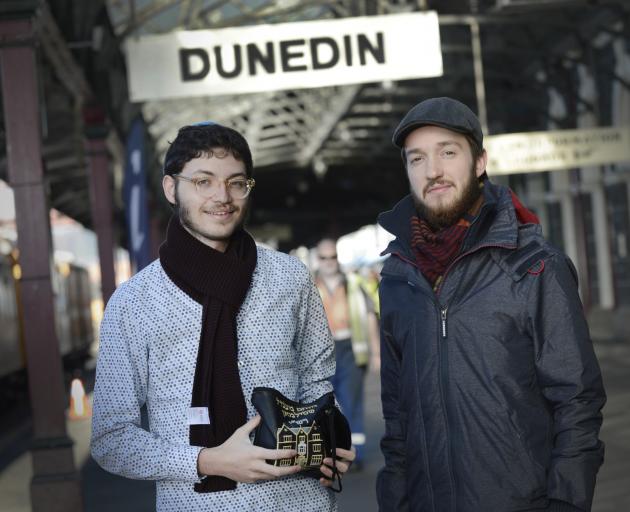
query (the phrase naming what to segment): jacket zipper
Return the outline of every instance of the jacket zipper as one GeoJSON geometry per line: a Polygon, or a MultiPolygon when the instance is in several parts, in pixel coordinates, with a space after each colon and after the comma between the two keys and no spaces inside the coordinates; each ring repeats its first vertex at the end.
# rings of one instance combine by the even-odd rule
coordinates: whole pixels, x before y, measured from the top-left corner
{"type": "MultiPolygon", "coordinates": [[[[449,403],[446,392],[448,381],[448,374],[447,315],[449,304],[442,304],[439,300],[439,295],[442,289],[447,276],[452,267],[461,259],[482,249],[487,248],[497,248],[514,249],[517,245],[486,244],[488,245],[481,245],[458,256],[447,268],[438,287],[434,293],[434,299],[438,308],[440,316],[440,338],[438,341],[438,351],[440,379],[439,377],[440,396],[443,406],[448,459],[448,469],[452,490],[452,511],[456,511],[456,482],[453,470],[453,463],[452,448],[450,439],[449,414],[449,403]]],[[[391,254],[419,269],[418,265],[410,259],[405,257],[398,252],[392,252],[391,254]]]]}
{"type": "Polygon", "coordinates": [[[450,510],[453,512],[456,510],[456,483],[453,471],[453,463],[452,450],[450,438],[449,415],[449,405],[446,391],[448,384],[449,377],[448,366],[447,324],[447,316],[448,306],[437,303],[440,316],[440,329],[441,339],[438,340],[439,375],[439,386],[440,398],[443,405],[444,422],[446,435],[446,439],[448,463],[448,473],[452,488],[451,497],[452,502],[450,510]]]}
{"type": "Polygon", "coordinates": [[[438,304],[440,316],[441,338],[438,342],[440,377],[440,393],[442,402],[444,405],[444,419],[446,431],[448,462],[448,470],[452,488],[452,506],[451,510],[455,511],[457,507],[456,486],[456,480],[453,471],[453,462],[451,438],[449,423],[449,413],[450,405],[446,391],[448,386],[449,374],[448,375],[447,313],[449,308],[449,304],[442,304],[439,299],[439,295],[449,272],[456,262],[469,255],[482,249],[495,247],[500,248],[515,248],[515,246],[502,245],[496,244],[488,244],[479,246],[460,255],[448,266],[435,293],[438,304]]]}

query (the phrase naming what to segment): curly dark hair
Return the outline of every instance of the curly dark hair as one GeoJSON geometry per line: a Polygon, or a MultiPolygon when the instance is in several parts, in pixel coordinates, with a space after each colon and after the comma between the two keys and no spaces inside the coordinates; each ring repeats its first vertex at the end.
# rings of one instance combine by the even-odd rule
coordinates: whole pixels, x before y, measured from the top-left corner
{"type": "Polygon", "coordinates": [[[187,162],[202,155],[210,153],[212,149],[221,148],[231,153],[235,159],[244,162],[247,177],[252,177],[253,171],[253,162],[251,152],[247,142],[243,136],[234,129],[214,123],[209,122],[181,127],[174,141],[170,145],[166,153],[163,170],[164,175],[171,175],[179,173],[187,162]]]}

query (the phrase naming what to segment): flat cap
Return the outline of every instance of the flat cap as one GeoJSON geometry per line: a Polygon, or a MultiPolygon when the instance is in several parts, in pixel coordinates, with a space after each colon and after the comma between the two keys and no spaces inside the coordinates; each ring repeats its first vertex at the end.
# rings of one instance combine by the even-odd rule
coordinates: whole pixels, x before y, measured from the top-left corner
{"type": "Polygon", "coordinates": [[[483,135],[480,123],[477,117],[470,108],[458,101],[447,97],[440,97],[425,100],[415,106],[407,113],[394,131],[392,141],[395,146],[402,148],[407,135],[412,131],[422,126],[433,125],[471,136],[479,146],[483,148],[483,135]]]}

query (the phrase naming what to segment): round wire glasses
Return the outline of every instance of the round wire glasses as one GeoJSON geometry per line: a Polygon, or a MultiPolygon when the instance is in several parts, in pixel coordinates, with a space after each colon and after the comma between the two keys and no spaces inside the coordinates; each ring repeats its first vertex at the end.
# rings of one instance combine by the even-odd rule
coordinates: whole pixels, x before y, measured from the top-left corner
{"type": "Polygon", "coordinates": [[[211,198],[218,192],[222,182],[225,186],[228,193],[233,199],[243,199],[248,196],[255,185],[255,181],[253,178],[235,177],[223,180],[214,176],[207,175],[201,176],[196,176],[191,178],[177,174],[170,175],[175,179],[181,179],[185,181],[193,183],[198,194],[205,198],[211,198]]]}

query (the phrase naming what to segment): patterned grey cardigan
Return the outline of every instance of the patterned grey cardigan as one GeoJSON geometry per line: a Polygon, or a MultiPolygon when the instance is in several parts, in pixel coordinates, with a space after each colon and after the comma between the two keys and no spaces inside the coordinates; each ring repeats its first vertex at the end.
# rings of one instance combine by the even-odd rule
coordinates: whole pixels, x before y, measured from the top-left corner
{"type": "MultiPolygon", "coordinates": [[[[157,481],[157,511],[222,511],[249,510],[272,511],[286,510],[319,511],[336,510],[336,503],[332,492],[322,487],[316,479],[295,476],[273,481],[238,485],[235,491],[199,494],[193,491],[193,483],[198,480],[196,461],[200,448],[188,445],[188,417],[201,325],[201,305],[192,300],[170,280],[157,260],[118,288],[107,305],[101,329],[94,400],[91,450],[94,458],[105,470],[127,477],[157,481]],[[150,433],[140,428],[140,407],[147,403],[150,433]]],[[[335,371],[333,343],[319,295],[306,268],[296,258],[258,246],[257,264],[249,291],[237,318],[238,366],[249,419],[256,414],[250,402],[251,392],[255,386],[273,387],[293,400],[309,402],[332,389],[328,380],[335,371]]]]}

